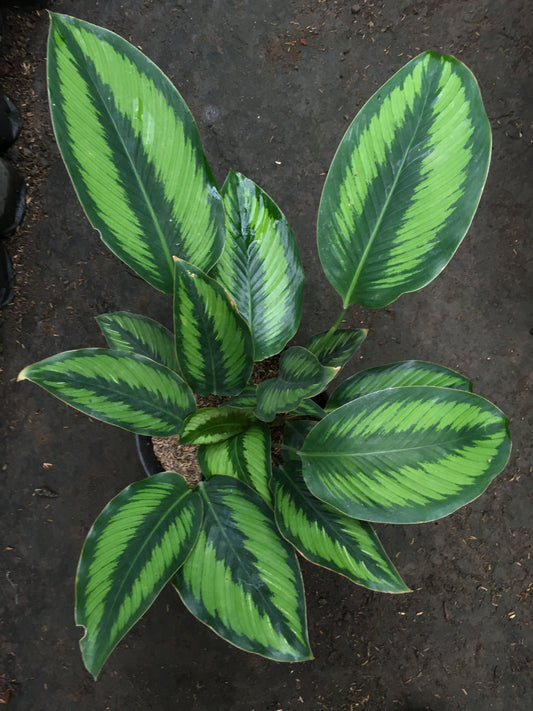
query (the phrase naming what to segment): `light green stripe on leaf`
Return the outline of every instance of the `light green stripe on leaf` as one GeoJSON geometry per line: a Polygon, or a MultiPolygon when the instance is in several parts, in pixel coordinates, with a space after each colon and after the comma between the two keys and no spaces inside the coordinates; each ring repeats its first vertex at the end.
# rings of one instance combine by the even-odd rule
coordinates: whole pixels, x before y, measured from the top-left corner
{"type": "Polygon", "coordinates": [[[246,430],[255,419],[250,411],[243,409],[237,409],[227,406],[207,407],[199,409],[187,418],[180,439],[181,444],[211,444],[224,441],[246,430]]]}
{"type": "Polygon", "coordinates": [[[253,347],[252,338],[247,325],[220,284],[197,268],[179,259],[175,259],[174,321],[175,327],[176,351],[181,371],[185,379],[198,394],[236,395],[244,388],[251,374],[253,365],[253,347]]]}
{"type": "Polygon", "coordinates": [[[271,474],[270,431],[267,425],[255,422],[241,432],[225,440],[211,444],[200,445],[198,452],[198,462],[206,478],[217,475],[234,476],[251,487],[271,506],[272,498],[269,487],[269,482],[271,474]]]}
{"type": "Polygon", "coordinates": [[[343,367],[364,341],[368,333],[368,329],[339,329],[332,333],[328,331],[323,333],[317,334],[307,341],[304,347],[315,355],[322,365],[339,368],[343,367]]]}

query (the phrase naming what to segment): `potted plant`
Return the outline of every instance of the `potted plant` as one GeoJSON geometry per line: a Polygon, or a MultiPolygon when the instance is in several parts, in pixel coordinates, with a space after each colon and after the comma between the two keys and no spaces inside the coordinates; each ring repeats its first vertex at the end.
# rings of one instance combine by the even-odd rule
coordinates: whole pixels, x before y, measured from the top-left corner
{"type": "Polygon", "coordinates": [[[296,553],[373,590],[398,593],[408,590],[378,541],[371,522],[416,523],[443,517],[478,496],[505,466],[510,449],[507,419],[494,405],[472,393],[468,379],[442,366],[415,360],[364,370],[342,382],[321,407],[313,398],[327,387],[364,340],[367,331],[340,327],[351,304],[378,309],[430,282],[450,260],[473,219],[487,175],[491,146],[490,130],[475,78],[459,60],[427,51],[409,62],[370,98],[343,136],[325,182],[318,215],[318,253],[327,278],[341,298],[340,313],[329,330],[300,345],[287,346],[297,331],[302,309],[303,272],[294,237],[282,212],[265,192],[242,174],[231,172],[220,191],[207,162],[194,120],[176,88],[140,51],[109,31],[64,15],[52,14],[48,48],[48,82],[53,125],[58,144],[84,211],[107,245],[148,283],[173,297],[174,332],[145,316],[125,312],[109,313],[97,319],[110,347],[66,351],[25,368],[20,374],[88,415],[145,436],[179,436],[180,443],[197,445],[203,480],[191,490],[179,474],[165,471],[131,484],[109,503],[91,528],[81,555],[76,582],[76,621],[86,629],[80,644],[86,668],[96,677],[110,653],[170,580],[190,612],[230,643],[277,661],[310,659],[303,586],[296,553]],[[254,364],[280,353],[279,374],[255,385],[250,381],[254,364]],[[210,405],[197,407],[198,397],[215,396],[210,405]]]}

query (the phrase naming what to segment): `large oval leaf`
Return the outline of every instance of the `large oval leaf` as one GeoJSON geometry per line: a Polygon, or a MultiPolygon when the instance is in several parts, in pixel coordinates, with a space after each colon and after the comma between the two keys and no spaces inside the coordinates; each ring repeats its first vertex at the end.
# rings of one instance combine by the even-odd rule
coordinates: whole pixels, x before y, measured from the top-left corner
{"type": "Polygon", "coordinates": [[[464,391],[434,387],[403,387],[376,392],[359,398],[333,411],[312,429],[300,450],[306,484],[316,496],[350,516],[369,521],[400,523],[413,523],[434,520],[450,513],[479,496],[505,465],[511,450],[507,419],[495,406],[480,397],[464,391]]]}
{"type": "Polygon", "coordinates": [[[199,395],[235,395],[244,388],[253,369],[253,344],[249,328],[220,284],[192,265],[176,258],[175,264],[174,319],[177,357],[183,377],[199,395]]]}
{"type": "Polygon", "coordinates": [[[142,435],[165,437],[180,433],[184,418],[195,409],[194,396],[187,384],[174,372],[151,359],[132,353],[89,348],[63,352],[27,367],[18,375],[18,380],[30,380],[65,402],[92,417],[142,435]]]}
{"type": "Polygon", "coordinates": [[[76,579],[76,623],[85,627],[86,632],[80,643],[84,662],[88,670],[96,677],[109,655],[121,639],[150,606],[164,586],[182,565],[195,542],[202,521],[202,502],[197,493],[190,491],[180,474],[165,471],[130,485],[111,501],[96,520],[89,533],[82,551],[76,579]]]}
{"type": "Polygon", "coordinates": [[[366,307],[384,307],[403,293],[421,288],[438,275],[453,255],[468,229],[478,204],[487,174],[491,148],[490,128],[475,78],[465,66],[452,57],[427,52],[412,60],[396,74],[368,101],[349,127],[336,153],[325,183],[318,216],[318,245],[320,260],[328,279],[343,300],[344,307],[356,302],[366,307]]]}
{"type": "Polygon", "coordinates": [[[224,220],[222,201],[205,157],[196,125],[182,98],[164,74],[136,48],[112,32],[65,15],[52,14],[48,48],[48,82],[53,125],[58,145],[81,203],[89,219],[109,248],[154,287],[172,294],[174,254],[207,270],[216,262],[223,248],[224,220]]]}
{"type": "Polygon", "coordinates": [[[130,351],[150,358],[166,366],[175,371],[179,369],[175,351],[174,336],[170,331],[157,322],[147,317],[127,312],[115,312],[98,316],[96,319],[111,349],[125,351],[130,351]]]}
{"type": "Polygon", "coordinates": [[[334,390],[326,405],[326,410],[330,411],[364,395],[384,389],[409,386],[436,386],[471,391],[473,386],[468,379],[457,372],[436,364],[423,361],[409,360],[376,367],[362,371],[347,379],[334,390]]]}
{"type": "Polygon", "coordinates": [[[226,217],[226,241],[224,251],[214,270],[215,277],[224,287],[235,302],[239,311],[248,323],[254,340],[255,360],[259,361],[280,352],[296,331],[301,317],[303,290],[303,271],[297,247],[290,226],[278,207],[265,192],[252,181],[237,173],[231,172],[222,188],[226,217]]]}
{"type": "Polygon", "coordinates": [[[409,591],[392,564],[370,524],[347,516],[313,496],[305,484],[301,471],[300,463],[276,468],[273,472],[273,485],[276,521],[282,534],[302,555],[315,564],[331,569],[358,584],[377,591],[397,593],[409,591]]]}
{"type": "Polygon", "coordinates": [[[198,486],[204,502],[205,517],[198,540],[188,559],[173,580],[184,603],[194,615],[230,643],[242,649],[279,661],[301,661],[311,658],[306,626],[304,589],[294,549],[280,537],[272,512],[259,495],[237,479],[223,476],[215,476],[198,486]]]}

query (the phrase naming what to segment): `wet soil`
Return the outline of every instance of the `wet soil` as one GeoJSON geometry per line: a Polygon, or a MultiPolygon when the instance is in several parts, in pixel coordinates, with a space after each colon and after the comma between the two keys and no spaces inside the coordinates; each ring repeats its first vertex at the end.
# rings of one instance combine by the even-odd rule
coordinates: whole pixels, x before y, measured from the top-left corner
{"type": "Polygon", "coordinates": [[[20,368],[63,349],[105,345],[93,317],[103,312],[123,309],[145,314],[170,325],[172,307],[108,252],[82,214],[57,152],[48,115],[45,80],[46,12],[5,10],[0,83],[17,104],[24,119],[24,130],[9,155],[28,182],[28,208],[24,223],[9,243],[17,278],[15,300],[1,312],[3,378],[0,521],[0,696],[10,690],[10,708],[28,711],[179,709],[185,711],[372,711],[529,710],[533,699],[532,396],[533,336],[531,246],[533,104],[531,100],[532,18],[528,0],[416,0],[343,2],[332,0],[128,0],[56,0],[53,8],[111,28],[141,47],[176,82],[198,121],[208,157],[220,183],[229,169],[238,169],[261,184],[280,205],[294,228],[306,271],[306,305],[298,343],[331,325],[341,306],[321,273],[314,242],[315,217],[325,172],[348,122],[371,94],[407,60],[427,48],[456,55],[475,71],[493,128],[494,146],[490,177],[470,233],[445,272],[424,291],[402,297],[386,310],[350,313],[347,325],[370,327],[369,336],[345,377],[360,368],[414,357],[439,362],[471,377],[475,391],[497,403],[510,417],[515,450],[507,468],[482,497],[445,520],[418,526],[381,526],[378,533],[413,593],[394,597],[371,592],[303,562],[314,662],[280,665],[231,648],[188,614],[172,591],[167,589],[112,655],[96,683],[84,669],[77,645],[81,632],[73,620],[74,577],[79,553],[89,527],[108,499],[143,474],[131,435],[78,414],[29,383],[15,383],[20,368]]]}

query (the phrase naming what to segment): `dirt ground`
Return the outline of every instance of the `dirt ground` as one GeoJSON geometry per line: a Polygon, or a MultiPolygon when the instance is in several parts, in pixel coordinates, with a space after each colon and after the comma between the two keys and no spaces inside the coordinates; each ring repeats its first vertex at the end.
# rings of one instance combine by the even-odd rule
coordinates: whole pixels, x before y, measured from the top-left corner
{"type": "Polygon", "coordinates": [[[57,152],[48,115],[45,78],[46,12],[5,10],[0,83],[22,111],[25,129],[9,155],[28,182],[28,209],[23,225],[8,243],[16,267],[16,299],[0,313],[3,371],[0,525],[0,673],[14,689],[9,704],[14,711],[178,710],[183,711],[453,711],[529,711],[533,705],[532,419],[533,334],[531,248],[531,152],[533,133],[531,4],[526,0],[350,0],[55,0],[54,9],[106,26],[141,47],[176,83],[197,119],[208,157],[221,184],[229,168],[244,172],[274,197],[293,225],[306,271],[306,306],[298,343],[332,323],[341,305],[322,275],[315,248],[315,218],[325,173],[348,122],[371,94],[407,60],[426,49],[454,54],[471,68],[479,80],[494,136],[492,167],[481,205],[468,236],[444,274],[423,291],[402,297],[386,310],[350,313],[349,324],[370,326],[369,337],[346,376],[358,369],[410,358],[428,359],[458,370],[473,379],[475,390],[509,414],[515,447],[508,467],[481,498],[445,520],[418,526],[381,526],[378,533],[413,593],[396,597],[373,593],[318,568],[303,563],[314,662],[281,665],[231,648],[191,616],[168,588],[112,655],[97,682],[84,670],[78,648],[80,633],[73,620],[74,577],[79,553],[89,526],[111,496],[142,475],[132,435],[77,414],[30,383],[15,383],[20,368],[63,349],[104,344],[93,317],[105,311],[130,310],[170,323],[170,302],[147,287],[105,249],[81,212],[57,152]]]}

